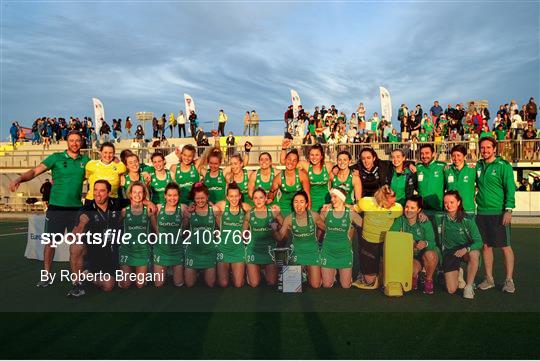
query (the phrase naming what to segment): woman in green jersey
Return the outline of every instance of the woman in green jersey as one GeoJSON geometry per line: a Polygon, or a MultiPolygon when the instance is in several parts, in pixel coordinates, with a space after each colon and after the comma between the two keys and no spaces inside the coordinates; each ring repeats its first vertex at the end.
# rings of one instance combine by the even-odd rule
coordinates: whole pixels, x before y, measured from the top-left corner
{"type": "MultiPolygon", "coordinates": [[[[297,149],[293,149],[286,154],[285,163],[285,169],[279,175],[275,176],[272,185],[269,195],[269,198],[273,200],[276,196],[276,193],[279,189],[279,195],[277,199],[277,203],[283,215],[286,216],[292,211],[291,202],[295,193],[303,189],[308,195],[310,192],[310,185],[308,176],[306,171],[302,169],[296,169],[299,161],[299,155],[297,149]]],[[[311,201],[309,204],[308,208],[311,208],[311,201]]]]}
{"type": "Polygon", "coordinates": [[[151,159],[154,169],[154,171],[151,175],[150,187],[151,195],[151,199],[153,203],[157,205],[165,203],[165,189],[168,184],[173,181],[169,171],[165,167],[165,159],[162,153],[157,152],[152,154],[151,159]]]}
{"type": "Polygon", "coordinates": [[[180,203],[187,204],[190,202],[189,197],[189,193],[194,183],[198,182],[200,179],[198,168],[201,158],[194,161],[196,150],[194,146],[189,143],[182,148],[181,152],[176,152],[179,157],[179,163],[171,166],[170,170],[171,174],[174,178],[174,181],[180,186],[180,203]]]}
{"type": "Polygon", "coordinates": [[[195,285],[197,278],[197,272],[201,270],[204,274],[205,283],[210,287],[214,286],[216,278],[216,271],[215,269],[217,256],[216,245],[214,242],[214,232],[216,229],[215,216],[212,208],[208,202],[209,195],[208,188],[201,182],[197,182],[193,186],[190,192],[190,198],[193,202],[192,211],[189,220],[189,232],[188,237],[185,241],[186,246],[185,259],[185,283],[187,287],[191,287],[195,285]]]}
{"type": "Polygon", "coordinates": [[[168,268],[172,268],[173,281],[175,286],[180,287],[184,285],[184,247],[182,235],[182,230],[186,228],[189,214],[185,205],[179,203],[180,193],[179,186],[175,183],[170,183],[165,187],[164,194],[164,204],[158,204],[157,217],[154,218],[155,227],[159,235],[158,241],[153,248],[153,258],[155,279],[154,283],[156,287],[162,287],[165,283],[168,268]]]}
{"type": "Polygon", "coordinates": [[[428,294],[432,294],[434,290],[433,283],[433,275],[438,264],[437,247],[435,240],[435,236],[431,222],[427,221],[423,222],[419,221],[419,216],[422,210],[423,202],[420,196],[414,195],[406,199],[403,215],[395,219],[389,231],[405,232],[412,234],[414,243],[413,249],[414,253],[413,262],[413,268],[412,289],[416,291],[418,283],[418,274],[425,268],[424,289],[424,293],[428,294]]]}
{"type": "Polygon", "coordinates": [[[236,183],[230,183],[227,189],[227,193],[226,200],[221,201],[214,205],[214,211],[219,228],[219,239],[217,239],[217,274],[218,284],[222,287],[227,287],[229,283],[229,273],[232,269],[232,281],[234,286],[238,288],[244,286],[245,262],[245,245],[242,237],[245,214],[249,213],[250,207],[247,203],[242,202],[240,189],[236,183]]]}
{"type": "MultiPolygon", "coordinates": [[[[306,171],[308,175],[310,186],[310,191],[309,195],[311,200],[311,209],[317,212],[319,212],[323,205],[330,202],[329,189],[329,184],[333,177],[332,169],[334,166],[333,162],[325,161],[325,155],[323,147],[319,144],[315,144],[308,149],[308,160],[300,160],[298,163],[298,167],[306,171]]],[[[284,139],[282,146],[281,159],[281,164],[285,164],[286,150],[291,144],[291,139],[284,139]]]]}
{"type": "Polygon", "coordinates": [[[235,182],[240,190],[242,195],[242,201],[247,202],[249,201],[248,188],[249,175],[248,171],[244,168],[244,164],[247,164],[247,160],[243,160],[239,154],[233,154],[231,157],[229,163],[231,167],[227,169],[226,176],[226,180],[228,184],[235,182]]]}
{"type": "Polygon", "coordinates": [[[339,272],[340,285],[344,288],[350,288],[352,281],[352,276],[353,254],[351,241],[354,230],[353,225],[362,226],[362,220],[358,214],[353,210],[346,206],[347,192],[344,188],[334,188],[330,191],[331,199],[331,206],[324,206],[320,216],[324,221],[326,230],[322,244],[321,252],[322,282],[323,287],[328,288],[333,287],[336,277],[336,272],[339,272]]]}
{"type": "MultiPolygon", "coordinates": [[[[262,152],[259,157],[259,169],[256,171],[252,171],[249,176],[248,189],[248,193],[251,201],[253,193],[256,188],[262,188],[268,193],[271,188],[272,182],[275,176],[279,174],[280,171],[272,167],[272,159],[271,155],[267,152],[262,152]]],[[[271,203],[271,199],[267,202],[271,203]]]]}
{"type": "Polygon", "coordinates": [[[396,201],[404,206],[407,198],[413,196],[416,185],[416,178],[414,173],[409,168],[405,166],[406,156],[404,150],[399,148],[392,151],[391,156],[392,165],[390,187],[396,194],[396,201]]]}
{"type": "Polygon", "coordinates": [[[340,151],[337,156],[337,165],[338,171],[334,176],[331,183],[333,188],[341,188],[346,191],[346,204],[351,205],[362,198],[362,184],[359,176],[355,174],[350,170],[349,166],[352,158],[348,151],[340,151]]]}
{"type": "Polygon", "coordinates": [[[150,174],[142,171],[139,158],[135,153],[128,152],[125,157],[126,173],[122,174],[120,179],[122,188],[123,188],[125,198],[128,199],[127,191],[131,183],[135,181],[139,181],[144,182],[147,187],[149,186],[150,182],[150,174]]]}
{"type": "Polygon", "coordinates": [[[320,254],[317,231],[326,229],[324,222],[318,213],[308,209],[308,196],[306,192],[302,190],[295,194],[292,200],[292,205],[293,211],[284,220],[282,225],[276,234],[276,238],[279,242],[284,239],[290,234],[292,234],[292,260],[294,264],[301,265],[307,269],[308,279],[312,288],[319,288],[321,284],[320,254]]]}
{"type": "Polygon", "coordinates": [[[445,193],[443,200],[445,211],[444,215],[436,219],[439,240],[442,249],[443,267],[447,291],[451,294],[455,293],[458,287],[459,269],[462,261],[467,263],[466,285],[463,291],[463,297],[470,299],[474,298],[474,280],[479,267],[480,251],[483,247],[483,243],[478,228],[474,219],[467,217],[463,207],[461,197],[457,191],[449,191],[445,193]]]}
{"type": "Polygon", "coordinates": [[[208,169],[201,169],[201,176],[203,176],[203,181],[209,190],[209,200],[212,204],[216,204],[226,199],[226,187],[227,183],[224,175],[224,171],[220,168],[223,156],[221,150],[218,148],[213,148],[207,157],[208,169]]]}
{"type": "Polygon", "coordinates": [[[119,283],[119,287],[128,289],[131,285],[131,280],[128,274],[135,272],[136,276],[136,284],[137,288],[145,287],[148,268],[150,262],[151,248],[145,237],[149,233],[151,221],[149,220],[155,216],[142,202],[147,198],[147,190],[145,184],[139,181],[133,181],[129,187],[127,193],[130,202],[129,206],[123,209],[121,214],[124,225],[124,233],[132,235],[128,244],[121,244],[119,248],[119,261],[120,267],[124,275],[119,283]],[[139,235],[145,235],[140,240],[139,235]]]}
{"type": "Polygon", "coordinates": [[[273,262],[269,252],[276,244],[273,235],[273,230],[277,227],[276,223],[282,223],[282,219],[278,205],[268,206],[266,193],[263,188],[254,189],[253,196],[254,207],[245,215],[243,224],[244,238],[246,244],[247,282],[252,287],[256,287],[260,284],[261,274],[260,276],[261,267],[264,267],[266,281],[267,285],[273,286],[277,284],[277,268],[273,262]]]}

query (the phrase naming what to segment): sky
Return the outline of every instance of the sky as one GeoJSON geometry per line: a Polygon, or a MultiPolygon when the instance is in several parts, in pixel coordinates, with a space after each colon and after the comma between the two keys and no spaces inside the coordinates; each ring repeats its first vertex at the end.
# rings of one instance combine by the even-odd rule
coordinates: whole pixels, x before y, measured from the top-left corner
{"type": "MultiPolygon", "coordinates": [[[[170,114],[183,108],[183,92],[194,98],[199,118],[203,125],[216,119],[220,108],[229,115],[228,129],[240,133],[244,111],[256,109],[262,119],[281,119],[290,99],[291,87],[299,92],[304,108],[312,111],[315,105],[334,105],[349,115],[364,101],[368,115],[380,110],[378,86],[386,86],[392,97],[394,119],[401,102],[413,106],[419,102],[426,112],[436,98],[443,105],[477,99],[488,99],[492,113],[498,105],[514,99],[522,105],[531,97],[539,98],[540,3],[536,1],[418,1],[354,2],[216,1],[210,2],[147,1],[1,1],[0,103],[1,139],[6,141],[10,124],[15,121],[28,126],[39,116],[93,116],[92,97],[98,97],[104,104],[106,119],[132,117],[139,111],[170,114]]],[[[281,122],[263,124],[260,135],[278,134],[281,122]]]]}

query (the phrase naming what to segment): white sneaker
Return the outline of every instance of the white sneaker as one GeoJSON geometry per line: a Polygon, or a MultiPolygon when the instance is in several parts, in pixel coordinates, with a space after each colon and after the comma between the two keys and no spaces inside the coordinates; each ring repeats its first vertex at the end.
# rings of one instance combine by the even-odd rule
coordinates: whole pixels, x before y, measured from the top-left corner
{"type": "Polygon", "coordinates": [[[507,279],[504,284],[501,291],[509,293],[514,293],[515,291],[515,286],[513,280],[514,279],[507,279]]]}
{"type": "Polygon", "coordinates": [[[463,268],[460,267],[459,269],[458,280],[458,287],[459,289],[463,289],[466,287],[466,283],[464,279],[464,273],[463,268]]]}
{"type": "Polygon", "coordinates": [[[474,299],[475,293],[472,285],[470,286],[468,286],[464,287],[463,292],[463,297],[467,299],[474,299]]]}
{"type": "Polygon", "coordinates": [[[478,287],[481,290],[487,290],[495,287],[495,284],[493,279],[491,279],[491,280],[487,278],[479,284],[478,287]]]}

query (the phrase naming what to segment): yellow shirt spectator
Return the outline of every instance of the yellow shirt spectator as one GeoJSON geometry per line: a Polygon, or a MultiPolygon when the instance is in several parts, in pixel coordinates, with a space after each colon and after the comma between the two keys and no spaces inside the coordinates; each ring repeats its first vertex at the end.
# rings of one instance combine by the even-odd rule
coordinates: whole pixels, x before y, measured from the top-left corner
{"type": "Polygon", "coordinates": [[[362,237],[367,241],[373,243],[382,243],[384,240],[384,232],[388,231],[392,225],[394,220],[402,215],[403,209],[401,204],[397,203],[389,209],[381,207],[376,203],[374,197],[364,197],[357,203],[356,208],[359,212],[364,212],[364,217],[362,233],[362,237]]]}
{"type": "Polygon", "coordinates": [[[93,187],[96,180],[107,180],[111,185],[111,190],[110,197],[114,198],[118,198],[118,190],[120,186],[120,176],[126,172],[126,166],[121,162],[112,162],[108,164],[103,163],[101,160],[91,160],[86,165],[85,170],[87,180],[88,178],[89,189],[85,199],[93,200],[93,187]]]}

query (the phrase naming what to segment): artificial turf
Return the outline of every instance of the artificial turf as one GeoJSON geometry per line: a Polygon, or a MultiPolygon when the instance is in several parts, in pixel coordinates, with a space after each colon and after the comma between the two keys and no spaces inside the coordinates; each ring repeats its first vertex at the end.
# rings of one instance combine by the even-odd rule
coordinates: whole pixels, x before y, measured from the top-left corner
{"type": "MultiPolygon", "coordinates": [[[[2,222],[0,241],[3,249],[0,255],[2,329],[0,351],[1,358],[312,358],[539,358],[540,291],[537,279],[540,269],[537,228],[513,227],[513,242],[517,261],[515,278],[518,291],[513,295],[504,294],[498,290],[478,291],[474,301],[448,295],[440,287],[432,297],[415,291],[400,298],[389,298],[377,291],[362,291],[354,289],[307,290],[301,294],[281,294],[271,288],[211,289],[201,286],[191,289],[169,287],[122,290],[104,293],[91,288],[83,299],[75,300],[64,297],[70,286],[64,282],[42,290],[35,287],[41,263],[23,258],[26,238],[25,234],[5,235],[25,231],[24,223],[2,222]]],[[[502,277],[499,254],[496,276],[502,277]]],[[[56,264],[57,269],[68,264],[56,264]]]]}

